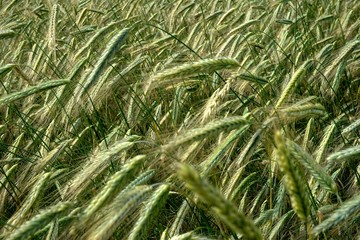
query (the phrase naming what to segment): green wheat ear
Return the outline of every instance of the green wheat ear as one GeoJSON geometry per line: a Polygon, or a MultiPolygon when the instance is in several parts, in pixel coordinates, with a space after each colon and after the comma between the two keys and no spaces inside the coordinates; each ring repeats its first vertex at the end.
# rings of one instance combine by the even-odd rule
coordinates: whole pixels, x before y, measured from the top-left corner
{"type": "Polygon", "coordinates": [[[229,58],[216,58],[214,59],[207,59],[201,60],[197,62],[184,64],[180,66],[168,69],[162,72],[155,75],[147,87],[152,89],[153,88],[162,87],[170,85],[174,85],[180,82],[183,82],[185,77],[195,76],[202,73],[211,73],[218,70],[235,68],[239,67],[239,63],[237,60],[229,58]]]}
{"type": "Polygon", "coordinates": [[[212,186],[204,179],[200,177],[199,173],[197,173],[195,169],[187,165],[179,165],[178,176],[185,184],[186,188],[193,192],[198,199],[208,205],[213,214],[221,219],[229,228],[235,232],[243,235],[247,239],[256,239],[258,240],[263,239],[259,229],[255,226],[254,222],[248,218],[241,212],[239,212],[235,206],[230,202],[216,189],[212,186]]]}
{"type": "Polygon", "coordinates": [[[11,71],[15,66],[14,64],[8,64],[4,66],[1,66],[0,69],[0,76],[7,73],[11,71]]]}
{"type": "Polygon", "coordinates": [[[192,129],[188,131],[184,134],[175,138],[167,144],[163,146],[163,150],[169,150],[180,145],[188,142],[192,142],[201,140],[206,137],[223,132],[223,131],[227,131],[235,129],[242,127],[250,122],[246,117],[240,116],[234,116],[211,122],[207,124],[203,127],[192,129]]]}
{"type": "Polygon", "coordinates": [[[81,83],[83,87],[83,89],[78,92],[77,93],[77,99],[83,95],[87,92],[89,92],[92,87],[92,86],[96,85],[97,81],[98,81],[100,76],[103,72],[105,69],[106,64],[108,63],[115,53],[119,48],[125,39],[128,34],[129,30],[129,28],[125,28],[122,30],[112,38],[106,47],[101,56],[97,62],[94,68],[89,75],[84,81],[85,82],[81,83]]]}
{"type": "Polygon", "coordinates": [[[296,70],[289,81],[280,97],[276,104],[275,109],[278,109],[283,103],[288,96],[294,88],[296,84],[302,76],[306,71],[306,70],[312,66],[314,65],[313,60],[308,60],[301,65],[301,67],[296,70]]]}
{"type": "Polygon", "coordinates": [[[61,202],[56,205],[48,208],[45,210],[40,212],[40,213],[29,220],[22,225],[10,235],[7,239],[12,240],[30,239],[32,235],[33,234],[39,230],[40,230],[45,227],[58,216],[62,214],[70,208],[73,204],[69,202],[61,202]]]}
{"type": "Polygon", "coordinates": [[[205,59],[194,63],[190,63],[182,65],[178,67],[172,68],[165,71],[156,75],[154,78],[159,81],[164,80],[168,78],[181,77],[189,76],[192,75],[206,72],[210,72],[226,68],[232,68],[240,66],[237,60],[229,58],[218,58],[216,59],[205,59]]]}
{"type": "Polygon", "coordinates": [[[140,217],[136,223],[135,222],[135,226],[132,230],[129,237],[127,238],[130,240],[145,239],[146,234],[147,232],[150,228],[152,223],[158,216],[160,211],[166,202],[169,193],[170,187],[167,185],[162,185],[154,192],[150,199],[149,199],[140,213],[140,217]]]}
{"type": "Polygon", "coordinates": [[[336,183],[320,164],[319,164],[314,160],[310,154],[309,154],[301,147],[294,142],[287,139],[286,143],[286,147],[290,150],[290,155],[294,157],[301,165],[305,167],[308,171],[319,183],[322,187],[328,191],[333,193],[337,193],[338,192],[336,183]]]}
{"type": "Polygon", "coordinates": [[[291,154],[286,146],[285,141],[278,130],[275,133],[275,141],[277,149],[276,151],[277,155],[277,159],[279,166],[281,170],[284,174],[284,182],[286,190],[290,197],[292,207],[297,215],[302,221],[307,222],[307,219],[310,213],[310,205],[309,198],[303,176],[299,172],[294,164],[291,160],[291,154]]]}
{"type": "Polygon", "coordinates": [[[321,233],[329,229],[343,221],[352,217],[352,215],[357,212],[360,208],[360,194],[356,194],[358,195],[345,202],[326,219],[321,223],[314,228],[312,232],[315,237],[319,235],[321,233]]]}
{"type": "Polygon", "coordinates": [[[122,189],[122,185],[127,178],[131,177],[131,173],[138,169],[145,159],[145,155],[139,155],[129,160],[127,164],[123,165],[122,169],[111,176],[111,177],[104,187],[99,193],[98,195],[93,198],[84,211],[84,215],[82,216],[81,220],[86,223],[96,212],[108,202],[122,189]]]}
{"type": "Polygon", "coordinates": [[[18,92],[13,93],[3,96],[5,97],[0,98],[0,106],[11,103],[15,101],[43,91],[60,86],[69,83],[69,80],[65,79],[60,79],[62,80],[53,80],[42,83],[22,90],[18,92]]]}
{"type": "Polygon", "coordinates": [[[330,162],[334,161],[339,162],[344,161],[350,159],[356,158],[356,157],[360,156],[360,145],[356,145],[358,146],[351,147],[337,152],[333,153],[327,157],[327,161],[330,162]]]}
{"type": "Polygon", "coordinates": [[[48,0],[38,1],[0,0],[0,239],[88,240],[129,239],[193,240],[300,239],[320,240],[343,239],[360,239],[360,161],[360,0],[335,1],[231,0],[178,0],[68,1],[48,0]],[[185,165],[177,168],[177,161],[185,165]]]}

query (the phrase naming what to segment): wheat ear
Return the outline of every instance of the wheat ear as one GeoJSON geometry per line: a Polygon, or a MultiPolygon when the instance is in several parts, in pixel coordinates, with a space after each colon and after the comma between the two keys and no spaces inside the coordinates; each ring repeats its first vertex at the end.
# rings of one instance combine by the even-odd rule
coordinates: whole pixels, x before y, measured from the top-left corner
{"type": "Polygon", "coordinates": [[[216,240],[211,238],[205,237],[203,237],[196,234],[192,231],[190,232],[184,233],[180,235],[174,236],[168,240],[216,240]]]}
{"type": "Polygon", "coordinates": [[[244,167],[240,167],[242,166],[246,166],[246,164],[249,160],[259,143],[262,137],[262,135],[265,129],[266,128],[262,127],[255,132],[251,138],[243,148],[238,157],[233,162],[229,168],[229,171],[236,172],[231,177],[228,182],[225,191],[225,196],[230,199],[235,196],[234,195],[234,191],[237,187],[240,180],[244,171],[244,167]]]}
{"type": "Polygon", "coordinates": [[[326,129],[322,140],[318,149],[317,150],[316,156],[316,160],[319,164],[321,162],[325,151],[329,143],[331,136],[332,135],[334,130],[336,126],[334,122],[333,124],[329,125],[326,129]]]}
{"type": "Polygon", "coordinates": [[[228,225],[228,227],[234,231],[234,232],[242,234],[246,239],[263,239],[263,238],[259,230],[255,225],[253,221],[246,217],[243,213],[239,212],[233,204],[224,198],[222,194],[217,190],[210,185],[206,180],[201,178],[199,174],[191,167],[186,165],[180,165],[178,173],[179,178],[184,182],[186,187],[191,191],[203,202],[208,205],[213,213],[228,225]]]}
{"type": "Polygon", "coordinates": [[[65,79],[60,79],[62,80],[54,80],[45,82],[38,85],[27,88],[18,92],[12,93],[5,96],[0,99],[0,106],[7,104],[34,94],[39,92],[53,88],[69,83],[69,80],[65,79]]]}
{"type": "Polygon", "coordinates": [[[294,73],[289,81],[280,97],[275,106],[275,109],[277,109],[282,105],[286,98],[291,92],[294,88],[297,81],[299,81],[299,80],[308,68],[310,68],[313,64],[313,60],[309,60],[305,62],[304,62],[299,69],[297,69],[295,73],[294,73]]]}
{"type": "Polygon", "coordinates": [[[107,208],[102,211],[103,217],[101,217],[101,223],[93,228],[89,229],[86,239],[90,240],[94,239],[101,240],[109,239],[110,237],[123,220],[137,209],[139,206],[148,196],[153,189],[153,186],[138,186],[133,189],[125,194],[118,195],[107,208]]]}
{"type": "Polygon", "coordinates": [[[170,227],[167,231],[166,233],[168,237],[172,237],[178,234],[179,234],[181,227],[184,221],[186,216],[190,210],[190,206],[187,200],[183,200],[183,201],[179,209],[176,214],[176,216],[173,222],[170,227]]]}
{"type": "Polygon", "coordinates": [[[360,118],[356,120],[348,126],[343,129],[341,133],[344,134],[345,134],[354,130],[358,128],[359,128],[360,124],[360,118]]]}
{"type": "Polygon", "coordinates": [[[275,131],[275,141],[277,148],[277,161],[281,170],[284,174],[284,181],[285,187],[290,197],[292,207],[297,215],[302,221],[307,222],[307,218],[310,212],[310,204],[309,199],[305,185],[306,183],[302,180],[304,179],[294,165],[291,160],[291,156],[289,151],[286,146],[285,142],[279,131],[275,131]]]}
{"type": "Polygon", "coordinates": [[[51,51],[54,51],[56,46],[56,22],[58,9],[58,5],[56,4],[54,4],[51,11],[50,21],[48,35],[48,46],[51,51]]]}
{"type": "Polygon", "coordinates": [[[126,28],[125,28],[113,37],[102,54],[100,58],[97,62],[94,68],[83,84],[82,84],[84,88],[80,95],[80,96],[84,94],[85,92],[89,92],[90,88],[98,81],[99,77],[104,70],[106,65],[115,53],[119,48],[126,37],[130,29],[126,28]]]}
{"type": "Polygon", "coordinates": [[[279,234],[281,229],[286,223],[289,217],[294,214],[294,211],[292,210],[290,210],[280,218],[274,226],[273,226],[268,238],[269,240],[273,240],[278,239],[280,238],[277,238],[279,234]]]}
{"type": "Polygon", "coordinates": [[[29,239],[32,235],[33,234],[39,230],[40,230],[45,227],[59,215],[68,210],[72,205],[72,203],[68,202],[61,202],[54,206],[50,207],[47,209],[41,212],[22,225],[5,239],[12,240],[16,240],[29,239]]]}
{"type": "Polygon", "coordinates": [[[8,65],[1,66],[0,69],[0,76],[9,72],[14,68],[15,68],[16,65],[14,64],[6,64],[8,65]]]}
{"type": "Polygon", "coordinates": [[[8,224],[16,226],[17,225],[22,223],[27,216],[26,216],[29,212],[34,206],[41,196],[44,191],[44,187],[45,188],[50,177],[51,173],[43,173],[39,178],[39,179],[29,193],[26,200],[18,211],[9,219],[8,224]]]}
{"type": "Polygon", "coordinates": [[[336,161],[338,162],[354,158],[360,155],[360,145],[356,145],[358,146],[351,147],[337,152],[332,154],[327,157],[327,161],[336,161]]]}
{"type": "Polygon", "coordinates": [[[326,219],[318,225],[314,227],[312,232],[315,237],[319,235],[320,233],[325,231],[338,224],[342,221],[343,221],[350,218],[353,213],[357,212],[360,208],[360,194],[358,194],[358,195],[345,202],[326,219]]]}
{"type": "Polygon", "coordinates": [[[82,221],[86,222],[86,220],[90,218],[94,214],[104,205],[115,196],[116,196],[120,189],[121,189],[122,185],[126,179],[133,172],[144,162],[145,155],[139,155],[129,160],[129,162],[123,166],[121,170],[115,173],[106,184],[102,191],[100,191],[98,195],[93,198],[93,199],[85,210],[82,217],[82,221]]]}
{"type": "Polygon", "coordinates": [[[320,104],[305,104],[299,106],[293,105],[289,107],[284,108],[278,111],[278,113],[281,119],[288,120],[293,120],[291,121],[299,120],[304,118],[308,118],[313,117],[313,118],[326,116],[327,113],[324,107],[320,104]]]}
{"type": "Polygon", "coordinates": [[[195,75],[202,73],[209,73],[223,69],[231,68],[235,68],[239,66],[239,62],[234,59],[228,58],[217,58],[215,59],[205,59],[197,62],[185,64],[174,68],[168,69],[161,73],[155,75],[153,79],[155,82],[151,83],[157,87],[161,86],[174,84],[180,81],[183,81],[183,78],[195,75]]]}
{"type": "Polygon", "coordinates": [[[71,141],[72,140],[66,140],[62,142],[58,145],[58,146],[46,154],[43,158],[38,161],[37,162],[35,167],[34,168],[34,173],[36,173],[40,172],[46,168],[46,166],[51,166],[51,164],[55,161],[68,145],[71,141]]]}
{"type": "Polygon", "coordinates": [[[211,122],[205,125],[204,127],[198,128],[193,129],[185,133],[184,135],[176,137],[176,138],[166,145],[162,146],[164,150],[168,150],[178,146],[185,143],[189,142],[202,140],[203,138],[208,137],[212,135],[217,134],[226,130],[230,130],[238,128],[250,122],[243,116],[238,116],[236,117],[229,117],[224,119],[211,122]]]}
{"type": "Polygon", "coordinates": [[[135,222],[135,226],[132,230],[128,238],[130,240],[145,239],[146,233],[149,229],[150,228],[152,223],[157,217],[161,209],[164,205],[166,202],[168,196],[169,190],[170,189],[168,185],[161,185],[153,194],[146,204],[144,208],[140,211],[140,217],[136,223],[135,222]]]}
{"type": "Polygon", "coordinates": [[[92,44],[100,37],[105,35],[109,29],[118,24],[120,23],[118,22],[112,22],[106,26],[96,31],[96,32],[86,43],[80,50],[78,50],[74,57],[74,59],[78,59],[80,55],[81,55],[88,49],[90,49],[91,44],[92,44]]]}
{"type": "Polygon", "coordinates": [[[120,193],[121,194],[125,194],[127,192],[140,185],[142,185],[149,181],[155,174],[155,170],[151,170],[151,169],[145,172],[144,172],[137,177],[124,188],[120,193]]]}
{"type": "Polygon", "coordinates": [[[305,132],[303,139],[302,146],[302,148],[306,150],[309,147],[308,144],[310,142],[311,136],[310,134],[314,124],[314,118],[310,118],[310,119],[307,124],[305,132]]]}
{"type": "Polygon", "coordinates": [[[90,183],[91,179],[97,176],[102,173],[109,163],[117,157],[124,151],[133,146],[135,144],[129,139],[124,139],[119,141],[112,145],[109,149],[105,151],[101,151],[97,153],[87,161],[85,166],[83,167],[83,171],[77,173],[73,178],[70,185],[67,190],[65,195],[66,199],[73,199],[77,197],[80,193],[86,190],[86,186],[90,183]]]}
{"type": "Polygon", "coordinates": [[[330,66],[328,66],[324,73],[324,76],[328,78],[329,76],[330,78],[330,74],[343,60],[360,44],[360,40],[354,40],[349,42],[341,49],[341,50],[338,55],[330,66]]]}
{"type": "Polygon", "coordinates": [[[287,140],[286,145],[289,149],[291,155],[303,165],[309,172],[319,183],[319,184],[327,190],[333,193],[337,193],[337,186],[336,184],[329,174],[314,160],[310,154],[309,154],[293,141],[287,140]]]}
{"type": "Polygon", "coordinates": [[[10,38],[16,35],[17,34],[14,30],[8,29],[0,29],[0,40],[3,39],[10,38]]]}
{"type": "Polygon", "coordinates": [[[202,176],[206,176],[210,173],[214,166],[219,162],[226,152],[230,147],[234,141],[238,139],[241,134],[247,130],[249,126],[247,125],[244,126],[238,130],[234,131],[230,134],[227,137],[212,153],[206,160],[201,163],[202,167],[202,176]]]}

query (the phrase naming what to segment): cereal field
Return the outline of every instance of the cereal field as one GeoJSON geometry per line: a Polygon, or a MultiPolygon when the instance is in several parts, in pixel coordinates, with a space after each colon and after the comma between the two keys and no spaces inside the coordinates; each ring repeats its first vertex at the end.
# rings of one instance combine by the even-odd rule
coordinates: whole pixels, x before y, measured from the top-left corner
{"type": "Polygon", "coordinates": [[[0,4],[0,239],[8,240],[29,239],[96,239],[159,239],[163,240],[272,239],[360,239],[360,1],[312,0],[198,0],[125,0],[121,1],[73,0],[2,0],[0,4]]]}

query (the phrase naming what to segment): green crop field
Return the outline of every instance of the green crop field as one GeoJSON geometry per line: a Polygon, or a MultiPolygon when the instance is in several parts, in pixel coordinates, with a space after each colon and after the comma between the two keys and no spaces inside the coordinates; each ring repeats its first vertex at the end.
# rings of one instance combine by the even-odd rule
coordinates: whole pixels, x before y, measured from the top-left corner
{"type": "Polygon", "coordinates": [[[104,1],[92,0],[0,0],[0,239],[9,240],[29,239],[60,240],[87,239],[91,240],[120,239],[202,240],[291,239],[329,240],[360,239],[360,1],[356,0],[135,0],[104,1]]]}

